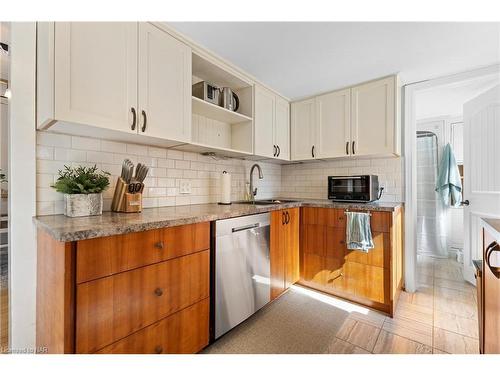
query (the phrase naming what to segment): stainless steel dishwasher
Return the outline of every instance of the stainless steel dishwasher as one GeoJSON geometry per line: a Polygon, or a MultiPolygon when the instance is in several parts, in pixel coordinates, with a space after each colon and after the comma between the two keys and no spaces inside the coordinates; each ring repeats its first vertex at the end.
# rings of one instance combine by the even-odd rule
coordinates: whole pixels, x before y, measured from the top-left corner
{"type": "Polygon", "coordinates": [[[216,221],[215,237],[215,338],[219,337],[252,315],[270,301],[270,259],[269,254],[270,232],[270,213],[260,214],[216,221]]]}

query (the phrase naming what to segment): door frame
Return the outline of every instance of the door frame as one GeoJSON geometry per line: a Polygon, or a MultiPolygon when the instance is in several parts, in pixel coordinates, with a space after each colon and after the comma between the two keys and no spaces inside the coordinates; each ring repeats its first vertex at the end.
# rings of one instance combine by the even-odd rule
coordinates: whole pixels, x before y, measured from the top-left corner
{"type": "Polygon", "coordinates": [[[405,247],[405,290],[409,292],[416,292],[417,244],[417,182],[416,178],[417,174],[416,159],[416,138],[414,135],[416,131],[416,119],[415,108],[416,92],[423,90],[460,82],[472,79],[495,74],[500,74],[500,64],[496,64],[485,67],[442,77],[407,84],[403,86],[403,114],[402,118],[404,122],[404,143],[405,175],[404,179],[405,185],[405,220],[404,227],[405,233],[404,237],[405,247]]]}

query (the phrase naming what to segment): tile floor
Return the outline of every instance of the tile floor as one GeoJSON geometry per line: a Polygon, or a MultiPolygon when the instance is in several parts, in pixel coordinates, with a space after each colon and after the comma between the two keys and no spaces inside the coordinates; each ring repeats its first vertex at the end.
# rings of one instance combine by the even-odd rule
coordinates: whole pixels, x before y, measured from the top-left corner
{"type": "Polygon", "coordinates": [[[441,354],[478,354],[478,331],[475,287],[462,280],[462,265],[451,259],[438,259],[418,256],[418,291],[414,293],[402,292],[394,318],[385,317],[375,312],[368,314],[351,313],[342,326],[328,349],[328,353],[347,353],[358,354],[362,353],[441,354]]]}

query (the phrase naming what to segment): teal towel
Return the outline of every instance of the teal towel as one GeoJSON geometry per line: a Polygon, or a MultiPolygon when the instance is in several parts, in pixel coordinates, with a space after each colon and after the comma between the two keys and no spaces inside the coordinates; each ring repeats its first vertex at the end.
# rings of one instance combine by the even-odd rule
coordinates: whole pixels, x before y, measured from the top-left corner
{"type": "Polygon", "coordinates": [[[459,207],[462,200],[462,187],[460,175],[457,163],[450,144],[448,143],[445,148],[443,154],[439,167],[439,171],[435,190],[439,195],[441,199],[446,206],[459,207]]]}
{"type": "Polygon", "coordinates": [[[370,214],[366,213],[352,212],[347,212],[347,223],[346,230],[347,248],[351,250],[359,250],[367,253],[370,249],[374,248],[373,240],[370,225],[370,214]]]}

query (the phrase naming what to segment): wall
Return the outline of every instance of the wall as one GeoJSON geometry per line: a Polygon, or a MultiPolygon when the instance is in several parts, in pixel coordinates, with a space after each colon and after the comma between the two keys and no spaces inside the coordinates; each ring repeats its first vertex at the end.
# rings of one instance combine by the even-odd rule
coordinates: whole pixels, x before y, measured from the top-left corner
{"type": "MultiPolygon", "coordinates": [[[[124,158],[128,157],[135,164],[140,162],[150,167],[149,177],[145,181],[146,187],[143,200],[144,207],[170,206],[191,204],[214,203],[218,201],[220,188],[219,181],[221,173],[225,170],[232,174],[232,200],[240,200],[244,198],[245,183],[249,178],[249,169],[254,162],[236,159],[217,160],[194,153],[130,144],[45,132],[37,132],[37,172],[36,176],[37,196],[37,215],[59,214],[63,212],[63,196],[50,187],[57,177],[58,171],[66,165],[96,165],[112,174],[111,188],[104,193],[104,209],[109,210],[115,181],[121,172],[121,165],[124,158]],[[190,180],[192,194],[180,194],[178,190],[181,180],[190,180]]],[[[263,170],[264,180],[258,180],[257,172],[254,172],[254,180],[258,189],[257,199],[275,197],[280,194],[281,176],[281,166],[277,164],[259,162],[263,170]]]]}
{"type": "Polygon", "coordinates": [[[388,158],[366,159],[351,160],[321,161],[307,162],[300,164],[283,165],[282,169],[281,192],[283,197],[300,198],[327,199],[327,177],[330,175],[351,175],[374,174],[378,175],[380,186],[384,187],[384,193],[380,201],[391,202],[398,202],[403,201],[403,158],[389,157],[388,158]]]}
{"type": "Polygon", "coordinates": [[[35,234],[32,218],[35,214],[35,163],[35,52],[36,26],[34,22],[12,22],[11,27],[11,42],[12,48],[10,73],[12,96],[10,103],[10,123],[9,146],[10,154],[9,183],[10,245],[9,249],[10,318],[11,329],[10,334],[10,343],[12,348],[16,350],[23,350],[35,347],[36,282],[36,255],[35,234]]]}

